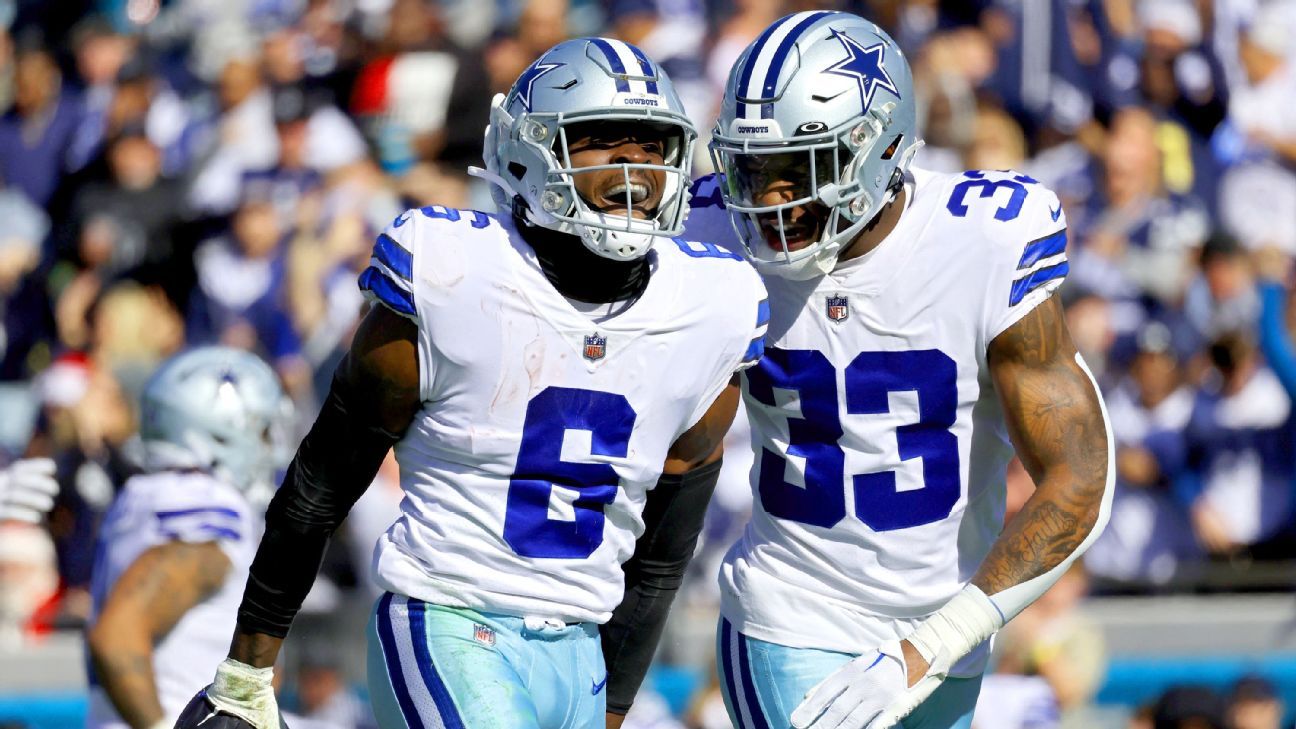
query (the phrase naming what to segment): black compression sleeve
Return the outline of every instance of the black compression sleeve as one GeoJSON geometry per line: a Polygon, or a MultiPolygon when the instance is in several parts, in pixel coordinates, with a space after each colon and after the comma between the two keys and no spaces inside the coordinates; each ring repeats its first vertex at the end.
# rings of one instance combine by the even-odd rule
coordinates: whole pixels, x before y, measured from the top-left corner
{"type": "Polygon", "coordinates": [[[610,620],[599,629],[607,670],[607,711],[618,714],[628,712],[652,660],[664,629],[669,609],[693,554],[703,525],[706,509],[719,477],[721,461],[674,476],[663,475],[648,496],[644,512],[645,531],[637,542],[634,554],[623,566],[626,586],[623,599],[610,620]]]}
{"type": "Polygon", "coordinates": [[[237,618],[242,630],[283,638],[290,625],[317,576],[329,538],[372,481],[387,451],[401,438],[367,421],[364,396],[335,375],[330,391],[317,419],[301,444],[266,514],[266,528],[253,562],[237,618]]]}

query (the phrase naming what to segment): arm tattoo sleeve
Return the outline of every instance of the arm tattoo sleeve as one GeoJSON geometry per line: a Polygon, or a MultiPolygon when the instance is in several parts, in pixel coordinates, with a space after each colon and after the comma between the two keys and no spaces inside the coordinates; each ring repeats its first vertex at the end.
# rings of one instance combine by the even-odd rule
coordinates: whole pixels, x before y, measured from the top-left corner
{"type": "Polygon", "coordinates": [[[1009,618],[1047,589],[1102,530],[1110,500],[1112,467],[1111,438],[1096,384],[1071,343],[1057,298],[1052,297],[990,343],[990,368],[1004,408],[1010,434],[1022,462],[1036,483],[1036,490],[1019,514],[1007,525],[971,582],[992,597],[1036,579],[1045,578],[1028,589],[1016,591],[1029,598],[1021,605],[1000,606],[1009,618]]]}

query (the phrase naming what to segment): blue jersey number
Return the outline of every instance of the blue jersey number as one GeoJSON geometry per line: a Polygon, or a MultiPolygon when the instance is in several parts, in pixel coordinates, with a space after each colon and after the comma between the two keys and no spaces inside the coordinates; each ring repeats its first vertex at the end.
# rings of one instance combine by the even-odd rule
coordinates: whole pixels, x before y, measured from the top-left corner
{"type": "Polygon", "coordinates": [[[524,557],[584,559],[593,553],[603,541],[604,507],[615,500],[620,480],[613,467],[605,463],[575,463],[561,460],[562,443],[567,430],[582,430],[590,432],[590,455],[625,458],[636,414],[624,396],[605,392],[549,386],[528,403],[518,458],[508,493],[503,536],[516,553],[524,557]],[[554,519],[549,515],[555,487],[568,492],[556,498],[570,501],[574,519],[554,519]]]}
{"type": "Polygon", "coordinates": [[[979,171],[964,172],[967,179],[957,184],[953,189],[950,199],[947,204],[947,210],[956,217],[964,217],[968,214],[969,208],[965,200],[969,192],[974,189],[980,189],[979,198],[993,198],[998,190],[1005,189],[1011,191],[1008,202],[996,210],[994,217],[998,220],[1006,222],[1018,218],[1028,193],[1026,185],[1037,184],[1037,180],[1025,175],[1014,175],[1013,177],[994,180],[986,179],[985,174],[979,171]]]}
{"type": "MultiPolygon", "coordinates": [[[[957,411],[956,362],[937,349],[900,352],[863,352],[844,369],[846,412],[855,416],[889,413],[889,393],[911,391],[918,395],[919,422],[898,427],[895,434],[901,460],[922,457],[924,488],[897,492],[894,471],[852,475],[856,517],[876,531],[903,529],[937,521],[949,515],[961,493],[957,438],[948,429],[954,425],[957,411]]],[[[767,349],[761,362],[746,373],[750,396],[770,407],[780,407],[779,399],[797,399],[802,417],[789,419],[789,455],[804,461],[803,484],[789,483],[785,477],[787,462],[783,457],[765,448],[761,454],[758,487],[764,509],[773,516],[826,528],[831,527],[847,516],[844,486],[844,454],[839,442],[843,432],[840,420],[836,370],[819,351],[767,349]]]]}

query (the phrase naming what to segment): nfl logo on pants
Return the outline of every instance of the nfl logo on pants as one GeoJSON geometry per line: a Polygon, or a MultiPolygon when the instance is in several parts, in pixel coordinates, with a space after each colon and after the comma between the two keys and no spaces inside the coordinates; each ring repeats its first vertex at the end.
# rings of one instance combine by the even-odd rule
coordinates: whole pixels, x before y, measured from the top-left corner
{"type": "Polygon", "coordinates": [[[605,356],[606,350],[606,337],[600,336],[596,333],[584,337],[583,356],[590,361],[596,361],[601,359],[605,356]]]}
{"type": "Polygon", "coordinates": [[[840,322],[846,320],[849,315],[849,311],[848,300],[846,296],[828,296],[826,299],[826,314],[829,319],[835,322],[840,322]]]}

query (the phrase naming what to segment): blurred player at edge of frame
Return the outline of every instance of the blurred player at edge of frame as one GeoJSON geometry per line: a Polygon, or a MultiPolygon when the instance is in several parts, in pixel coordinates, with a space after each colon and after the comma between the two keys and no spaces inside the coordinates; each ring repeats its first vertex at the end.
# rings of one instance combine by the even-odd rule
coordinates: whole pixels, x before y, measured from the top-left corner
{"type": "Polygon", "coordinates": [[[395,446],[405,495],[401,516],[375,547],[374,574],[385,590],[370,621],[368,666],[371,700],[382,727],[599,729],[619,723],[643,678],[693,547],[719,470],[721,444],[740,397],[733,375],[760,359],[767,315],[764,287],[742,257],[708,243],[680,239],[687,202],[691,148],[696,135],[667,76],[637,48],[608,38],[586,38],[563,42],[541,55],[493,105],[480,175],[494,184],[498,214],[433,206],[403,213],[379,236],[359,285],[378,303],[365,317],[317,418],[268,510],[266,532],[253,563],[228,658],[179,719],[180,728],[276,727],[280,721],[269,681],[283,638],[312,583],[329,536],[370,482],[387,450],[395,446]]]}
{"type": "Polygon", "coordinates": [[[731,718],[742,729],[794,726],[798,729],[963,729],[971,722],[991,635],[1047,589],[1103,530],[1112,494],[1111,437],[1097,386],[1069,338],[1056,292],[1068,270],[1066,222],[1056,195],[1025,174],[986,171],[938,175],[909,165],[918,147],[912,77],[895,42],[872,23],[845,12],[803,12],[780,19],[746,49],[729,77],[711,148],[718,175],[697,181],[688,235],[745,249],[768,287],[771,315],[764,358],[740,377],[757,459],[753,519],[722,565],[718,666],[731,718]],[[1013,522],[1003,526],[1005,467],[1014,446],[1038,487],[1013,522]]]}
{"type": "Polygon", "coordinates": [[[141,399],[141,430],[146,472],[128,479],[101,524],[92,585],[94,612],[86,635],[91,674],[87,728],[152,728],[171,727],[190,698],[210,677],[206,667],[224,656],[273,484],[274,472],[287,462],[291,406],[270,366],[250,353],[226,347],[205,347],[178,354],[163,364],[145,386],[141,399]]]}

